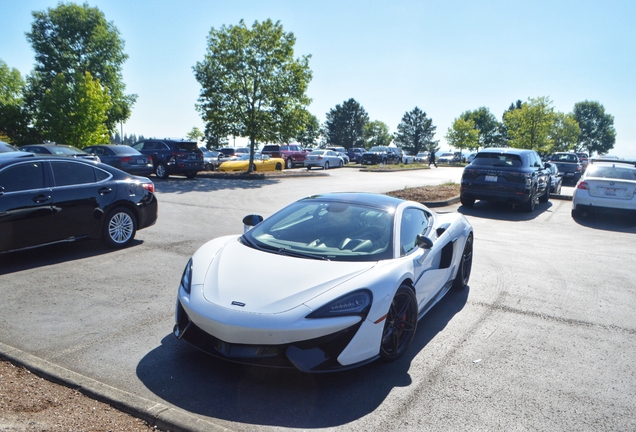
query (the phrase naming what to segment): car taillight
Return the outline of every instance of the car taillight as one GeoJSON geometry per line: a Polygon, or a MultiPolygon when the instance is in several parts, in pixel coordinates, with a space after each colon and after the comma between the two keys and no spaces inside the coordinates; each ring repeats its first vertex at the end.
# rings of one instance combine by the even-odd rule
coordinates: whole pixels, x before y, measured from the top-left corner
{"type": "Polygon", "coordinates": [[[145,182],[140,185],[146,190],[153,193],[155,192],[155,187],[153,182],[145,182]]]}
{"type": "Polygon", "coordinates": [[[576,186],[577,189],[588,190],[589,190],[589,185],[587,182],[583,181],[579,181],[579,182],[576,186]]]}
{"type": "Polygon", "coordinates": [[[172,152],[172,156],[173,156],[178,159],[188,158],[187,157],[187,153],[183,152],[172,152]]]}
{"type": "Polygon", "coordinates": [[[132,161],[132,157],[122,157],[121,162],[128,162],[132,161]]]}

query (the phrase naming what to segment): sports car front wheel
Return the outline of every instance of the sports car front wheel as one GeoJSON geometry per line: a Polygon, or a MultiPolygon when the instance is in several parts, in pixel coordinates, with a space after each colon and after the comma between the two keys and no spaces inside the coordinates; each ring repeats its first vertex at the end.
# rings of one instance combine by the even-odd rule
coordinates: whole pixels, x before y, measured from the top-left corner
{"type": "Polygon", "coordinates": [[[456,277],[452,286],[457,289],[463,289],[467,287],[471,272],[472,267],[473,247],[473,236],[471,233],[467,239],[461,259],[456,277]]]}
{"type": "Polygon", "coordinates": [[[390,306],[386,319],[380,347],[380,357],[385,361],[391,361],[395,360],[405,353],[414,337],[417,325],[418,314],[416,297],[412,289],[406,285],[402,285],[397,291],[390,306]]]}

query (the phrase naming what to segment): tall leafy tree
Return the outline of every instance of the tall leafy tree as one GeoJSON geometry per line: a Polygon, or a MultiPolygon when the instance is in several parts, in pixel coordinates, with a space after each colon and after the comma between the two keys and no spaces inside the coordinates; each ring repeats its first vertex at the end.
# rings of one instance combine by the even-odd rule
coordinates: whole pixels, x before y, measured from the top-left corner
{"type": "Polygon", "coordinates": [[[355,99],[351,98],[341,105],[337,105],[328,112],[326,116],[325,129],[326,138],[328,143],[334,146],[340,146],[349,149],[355,147],[364,147],[364,128],[369,119],[367,112],[355,99]]]}
{"type": "Polygon", "coordinates": [[[187,138],[192,141],[197,141],[201,140],[204,136],[204,134],[197,126],[193,127],[191,131],[186,134],[186,138],[187,138]]]}
{"type": "Polygon", "coordinates": [[[295,137],[295,140],[304,147],[313,148],[320,137],[322,133],[320,122],[316,116],[312,114],[309,114],[302,128],[298,132],[295,137]]]}
{"type": "Polygon", "coordinates": [[[102,87],[98,80],[94,79],[88,71],[81,76],[68,79],[62,74],[58,74],[52,83],[51,88],[46,90],[41,102],[42,109],[38,113],[36,120],[37,128],[43,131],[44,137],[52,141],[61,142],[81,148],[90,145],[109,143],[109,132],[106,126],[107,113],[111,106],[110,97],[106,89],[102,87]]]}
{"type": "Polygon", "coordinates": [[[548,153],[553,146],[553,142],[551,135],[556,116],[550,99],[546,97],[539,97],[537,98],[530,98],[527,102],[523,103],[520,109],[515,109],[507,111],[504,115],[504,123],[507,129],[508,143],[510,147],[535,150],[541,153],[548,153]]]}
{"type": "Polygon", "coordinates": [[[559,112],[555,112],[555,120],[550,134],[552,141],[552,148],[548,149],[548,153],[573,151],[575,149],[580,133],[580,128],[578,123],[573,114],[566,114],[559,112]]]}
{"type": "Polygon", "coordinates": [[[374,146],[389,146],[394,137],[389,133],[389,128],[384,122],[377,120],[366,123],[363,129],[365,144],[365,148],[369,149],[374,146]]]}
{"type": "Polygon", "coordinates": [[[402,147],[405,151],[416,154],[422,151],[428,151],[437,150],[437,145],[438,141],[433,139],[436,132],[436,126],[433,125],[431,118],[426,117],[426,113],[416,106],[414,109],[404,114],[400,123],[397,128],[397,132],[395,136],[395,142],[402,147]]]}
{"type": "Polygon", "coordinates": [[[501,124],[489,110],[487,107],[480,107],[473,111],[467,111],[461,114],[460,119],[473,122],[475,128],[478,132],[478,147],[497,147],[502,145],[501,124]]]}
{"type": "Polygon", "coordinates": [[[63,74],[67,80],[76,78],[83,81],[86,71],[107,90],[111,102],[104,123],[108,131],[113,132],[117,124],[128,119],[137,96],[132,94],[126,95],[122,75],[122,66],[128,56],[124,52],[124,42],[113,23],[107,21],[104,15],[98,8],[72,3],[59,3],[57,7],[31,13],[34,18],[30,31],[26,35],[35,53],[35,67],[28,79],[27,103],[32,111],[42,110],[40,103],[59,75],[63,74]]]}
{"type": "Polygon", "coordinates": [[[614,127],[614,117],[606,112],[604,107],[598,101],[587,101],[575,103],[573,114],[579,125],[580,129],[580,133],[577,144],[578,149],[585,150],[591,155],[595,152],[600,154],[604,154],[613,148],[616,140],[616,131],[614,127]]]}
{"type": "Polygon", "coordinates": [[[25,81],[19,71],[14,68],[10,68],[4,61],[0,60],[0,139],[18,145],[26,143],[30,141],[37,142],[37,135],[31,127],[30,129],[31,117],[28,111],[24,107],[23,98],[23,94],[25,86],[25,81]]]}
{"type": "Polygon", "coordinates": [[[518,101],[512,103],[507,110],[503,113],[502,117],[502,121],[499,126],[500,144],[501,147],[509,147],[509,140],[507,127],[504,121],[503,121],[507,113],[516,110],[521,110],[523,103],[521,100],[516,100],[518,101]]]}
{"type": "Polygon", "coordinates": [[[197,106],[206,124],[206,136],[213,144],[222,142],[228,135],[249,137],[251,155],[249,167],[251,171],[255,145],[257,141],[285,141],[296,135],[305,123],[309,114],[306,109],[310,101],[306,94],[307,86],[313,76],[308,64],[310,56],[294,58],[295,35],[285,32],[280,22],[274,23],[269,19],[262,22],[255,21],[249,29],[242,19],[238,25],[223,26],[218,30],[212,28],[207,38],[207,50],[203,61],[197,63],[193,68],[197,80],[202,87],[197,106]]]}
{"type": "Polygon", "coordinates": [[[471,119],[466,120],[460,117],[454,120],[452,127],[448,128],[448,131],[445,137],[449,145],[461,151],[464,149],[468,149],[473,150],[479,148],[479,143],[480,135],[478,130],[475,126],[475,122],[471,119]]]}

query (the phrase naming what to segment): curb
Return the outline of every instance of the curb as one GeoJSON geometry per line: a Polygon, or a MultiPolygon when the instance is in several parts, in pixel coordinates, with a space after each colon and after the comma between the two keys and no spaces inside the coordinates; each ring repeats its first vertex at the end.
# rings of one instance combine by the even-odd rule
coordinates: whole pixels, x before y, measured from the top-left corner
{"type": "MultiPolygon", "coordinates": [[[[457,196],[444,201],[426,202],[422,202],[422,204],[430,208],[435,207],[442,207],[450,205],[455,204],[460,201],[460,196],[457,196]]],[[[572,201],[572,196],[568,195],[562,195],[550,194],[550,199],[572,201]]]]}
{"type": "Polygon", "coordinates": [[[151,426],[161,430],[182,432],[231,431],[226,428],[199,418],[183,410],[149,400],[145,398],[113,387],[77,373],[7,345],[0,343],[0,359],[7,360],[16,365],[24,367],[33,373],[49,381],[74,389],[91,398],[110,405],[115,408],[145,421],[151,426]]]}

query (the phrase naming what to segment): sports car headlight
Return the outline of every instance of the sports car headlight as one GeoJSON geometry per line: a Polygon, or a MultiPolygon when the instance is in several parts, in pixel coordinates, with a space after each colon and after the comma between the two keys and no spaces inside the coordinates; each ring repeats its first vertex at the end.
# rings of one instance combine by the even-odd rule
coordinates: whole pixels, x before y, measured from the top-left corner
{"type": "Polygon", "coordinates": [[[308,315],[307,318],[326,318],[353,315],[366,316],[370,308],[372,301],[372,295],[370,291],[366,290],[360,290],[345,295],[325,305],[308,315]]]}
{"type": "Polygon", "coordinates": [[[192,271],[192,259],[190,259],[187,264],[183,272],[183,274],[180,282],[180,286],[181,288],[182,286],[186,293],[190,294],[191,289],[192,271]]]}

